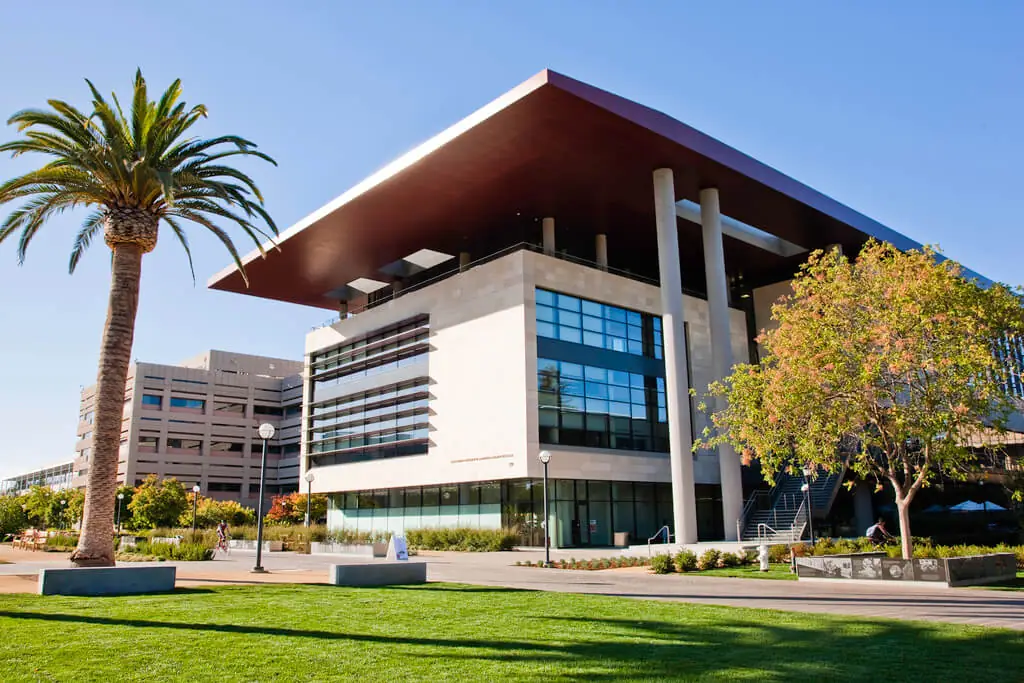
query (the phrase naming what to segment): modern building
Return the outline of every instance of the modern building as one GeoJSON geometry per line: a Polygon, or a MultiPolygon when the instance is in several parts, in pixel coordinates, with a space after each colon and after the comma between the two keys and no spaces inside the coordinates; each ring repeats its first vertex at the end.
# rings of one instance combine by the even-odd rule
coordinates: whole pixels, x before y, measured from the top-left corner
{"type": "MultiPolygon", "coordinates": [[[[262,443],[256,430],[260,423],[269,422],[278,429],[268,445],[267,495],[298,490],[302,391],[302,362],[212,350],[174,365],[133,362],[126,384],[118,478],[120,482],[135,486],[152,474],[162,479],[173,477],[190,487],[198,483],[204,496],[255,506],[258,498],[262,443]]],[[[82,390],[72,486],[83,488],[86,484],[92,445],[95,385],[82,390]]]]}
{"type": "Polygon", "coordinates": [[[554,72],[544,71],[393,162],[287,230],[265,258],[245,257],[249,288],[234,265],[211,278],[212,288],[340,311],[341,317],[307,335],[301,470],[314,474],[313,491],[330,494],[329,525],[375,530],[436,526],[519,527],[526,542],[540,543],[544,518],[540,451],[550,451],[550,528],[558,546],[611,544],[617,532],[641,542],[668,526],[678,541],[735,539],[744,521],[744,497],[761,480],[728,448],[693,454],[691,445],[706,423],[690,393],[727,374],[734,362],[757,361],[756,331],[770,324],[770,307],[811,250],[831,246],[854,252],[871,237],[908,249],[919,244],[663,113],[554,72]]]}
{"type": "Polygon", "coordinates": [[[55,490],[63,490],[71,487],[73,472],[73,461],[66,461],[20,474],[0,480],[0,495],[20,495],[36,485],[49,487],[55,490]]]}

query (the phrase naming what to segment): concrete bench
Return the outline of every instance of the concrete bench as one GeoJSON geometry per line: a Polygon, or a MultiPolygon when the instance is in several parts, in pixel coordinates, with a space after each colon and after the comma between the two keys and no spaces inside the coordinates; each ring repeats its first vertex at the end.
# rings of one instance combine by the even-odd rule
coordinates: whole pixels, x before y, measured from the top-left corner
{"type": "Polygon", "coordinates": [[[102,596],[169,592],[174,590],[177,569],[173,566],[119,566],[113,567],[68,568],[50,568],[39,570],[38,594],[45,595],[102,596]]]}
{"type": "Polygon", "coordinates": [[[398,562],[383,562],[352,564],[334,564],[329,567],[329,582],[333,585],[358,587],[396,585],[421,584],[426,582],[426,562],[421,562],[400,561],[398,562]]]}

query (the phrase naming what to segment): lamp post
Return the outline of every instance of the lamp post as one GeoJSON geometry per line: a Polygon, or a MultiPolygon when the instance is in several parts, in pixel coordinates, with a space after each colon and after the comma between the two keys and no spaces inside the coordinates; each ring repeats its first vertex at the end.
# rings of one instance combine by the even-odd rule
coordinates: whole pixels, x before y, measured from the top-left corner
{"type": "Polygon", "coordinates": [[[311,524],[311,489],[315,476],[313,472],[309,470],[304,478],[308,485],[307,489],[306,522],[307,529],[311,524]]]}
{"type": "Polygon", "coordinates": [[[804,482],[801,489],[805,497],[805,503],[807,510],[809,534],[809,540],[812,547],[815,542],[814,534],[812,501],[810,493],[810,478],[814,471],[809,467],[803,468],[804,482]]]}
{"type": "Polygon", "coordinates": [[[116,521],[117,530],[120,535],[121,529],[121,511],[124,497],[125,497],[123,492],[117,494],[118,503],[116,521]]]}
{"type": "Polygon", "coordinates": [[[198,483],[192,487],[193,497],[193,520],[192,525],[193,541],[197,527],[197,505],[199,494],[201,489],[198,483]]]}
{"type": "Polygon", "coordinates": [[[550,554],[549,504],[548,487],[548,464],[552,454],[548,450],[543,450],[538,454],[538,458],[543,465],[543,507],[544,521],[545,567],[551,567],[550,554]]]}
{"type": "Polygon", "coordinates": [[[262,545],[264,518],[263,508],[265,479],[267,456],[267,441],[273,437],[275,433],[275,429],[273,425],[268,423],[264,423],[259,426],[258,433],[262,441],[262,452],[260,476],[258,505],[257,510],[257,533],[256,564],[252,571],[256,573],[263,573],[266,571],[263,567],[261,562],[262,556],[262,545]]]}
{"type": "Polygon", "coordinates": [[[60,499],[61,511],[61,523],[60,527],[62,530],[66,528],[66,513],[67,499],[60,499]]]}

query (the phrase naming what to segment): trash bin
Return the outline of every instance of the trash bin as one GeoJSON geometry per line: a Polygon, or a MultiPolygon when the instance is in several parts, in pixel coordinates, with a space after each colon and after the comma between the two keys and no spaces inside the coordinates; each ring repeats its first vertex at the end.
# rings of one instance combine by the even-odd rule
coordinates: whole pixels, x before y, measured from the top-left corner
{"type": "Polygon", "coordinates": [[[613,536],[613,540],[614,546],[619,547],[627,547],[629,544],[629,532],[614,532],[613,536]]]}

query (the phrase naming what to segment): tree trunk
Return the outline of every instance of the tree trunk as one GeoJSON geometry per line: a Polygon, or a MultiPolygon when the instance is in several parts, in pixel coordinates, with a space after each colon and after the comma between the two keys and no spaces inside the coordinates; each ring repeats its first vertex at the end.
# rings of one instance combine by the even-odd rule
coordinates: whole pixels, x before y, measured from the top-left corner
{"type": "Polygon", "coordinates": [[[909,511],[910,501],[905,499],[904,501],[897,500],[897,506],[901,538],[902,554],[903,559],[908,560],[913,559],[913,544],[911,535],[909,511]]]}
{"type": "Polygon", "coordinates": [[[114,566],[113,528],[118,466],[126,380],[130,364],[139,294],[143,247],[127,242],[112,244],[111,283],[107,316],[103,334],[97,381],[92,454],[89,467],[81,533],[78,545],[70,559],[75,566],[114,566]]]}

